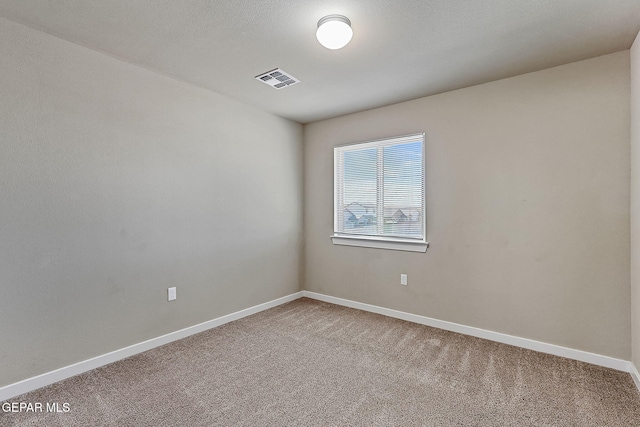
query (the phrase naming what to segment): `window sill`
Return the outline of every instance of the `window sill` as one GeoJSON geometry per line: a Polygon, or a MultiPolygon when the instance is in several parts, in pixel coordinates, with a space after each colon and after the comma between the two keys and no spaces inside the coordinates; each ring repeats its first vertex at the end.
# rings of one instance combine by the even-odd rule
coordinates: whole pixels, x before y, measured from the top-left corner
{"type": "Polygon", "coordinates": [[[356,236],[332,235],[331,238],[334,245],[342,245],[351,246],[372,248],[393,250],[417,252],[425,252],[429,246],[428,242],[403,239],[379,238],[364,236],[356,236]]]}

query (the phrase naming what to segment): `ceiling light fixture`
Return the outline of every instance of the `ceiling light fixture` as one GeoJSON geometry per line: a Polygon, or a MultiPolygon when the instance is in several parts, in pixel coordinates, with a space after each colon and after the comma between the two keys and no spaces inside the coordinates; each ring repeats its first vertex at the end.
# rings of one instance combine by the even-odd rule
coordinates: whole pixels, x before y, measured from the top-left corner
{"type": "Polygon", "coordinates": [[[318,26],[316,36],[319,42],[325,47],[332,50],[339,49],[347,45],[353,36],[353,32],[350,20],[344,16],[340,15],[329,15],[322,18],[318,21],[318,26]]]}

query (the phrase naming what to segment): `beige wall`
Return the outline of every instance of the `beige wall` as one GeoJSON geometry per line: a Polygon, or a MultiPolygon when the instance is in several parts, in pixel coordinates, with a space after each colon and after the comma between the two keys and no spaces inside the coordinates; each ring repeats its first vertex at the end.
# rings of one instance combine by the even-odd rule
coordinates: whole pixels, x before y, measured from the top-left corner
{"type": "Polygon", "coordinates": [[[640,368],[640,222],[639,218],[640,214],[640,37],[638,35],[630,51],[631,88],[630,92],[631,96],[631,312],[632,334],[632,361],[636,368],[640,368]]]}
{"type": "Polygon", "coordinates": [[[213,93],[162,76],[0,18],[0,246],[0,386],[99,355],[298,291],[302,245],[302,126],[265,113],[213,93]],[[169,304],[165,297],[169,286],[177,286],[178,300],[169,304]]]}
{"type": "Polygon", "coordinates": [[[312,291],[628,360],[630,356],[629,213],[629,52],[625,51],[529,74],[316,123],[305,125],[305,289],[312,291]],[[426,131],[427,236],[431,246],[425,254],[332,245],[332,147],[336,144],[426,131]],[[408,273],[409,287],[399,285],[399,274],[408,273]]]}

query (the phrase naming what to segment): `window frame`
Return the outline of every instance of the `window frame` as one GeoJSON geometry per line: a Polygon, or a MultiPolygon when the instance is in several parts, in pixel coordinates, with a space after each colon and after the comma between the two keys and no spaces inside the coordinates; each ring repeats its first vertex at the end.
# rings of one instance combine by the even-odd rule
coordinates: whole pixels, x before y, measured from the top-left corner
{"type": "MultiPolygon", "coordinates": [[[[426,167],[425,143],[426,133],[418,133],[338,145],[334,146],[333,197],[333,234],[330,236],[334,245],[340,245],[417,252],[425,252],[429,245],[426,239],[426,167]],[[396,145],[403,143],[421,141],[422,151],[422,213],[421,217],[422,236],[418,238],[406,237],[396,237],[380,235],[362,235],[340,232],[339,221],[344,219],[344,212],[338,211],[341,204],[341,195],[345,184],[339,182],[339,171],[341,170],[343,161],[340,157],[340,153],[346,152],[345,147],[359,146],[352,150],[358,150],[376,147],[377,148],[396,145]]],[[[382,200],[376,200],[377,211],[382,207],[382,200]]],[[[376,175],[380,176],[381,172],[379,163],[376,168],[376,175]]],[[[384,185],[378,181],[377,186],[384,185]]],[[[375,198],[378,199],[378,192],[375,198]]]]}

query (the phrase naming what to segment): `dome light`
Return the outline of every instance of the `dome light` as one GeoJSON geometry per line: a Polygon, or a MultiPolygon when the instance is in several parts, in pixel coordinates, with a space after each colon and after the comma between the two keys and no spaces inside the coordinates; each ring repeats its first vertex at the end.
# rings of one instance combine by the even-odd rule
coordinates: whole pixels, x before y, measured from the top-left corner
{"type": "Polygon", "coordinates": [[[318,26],[316,36],[319,42],[325,47],[332,50],[339,49],[347,45],[353,36],[353,32],[350,20],[344,16],[340,15],[329,15],[322,18],[318,21],[318,26]]]}

